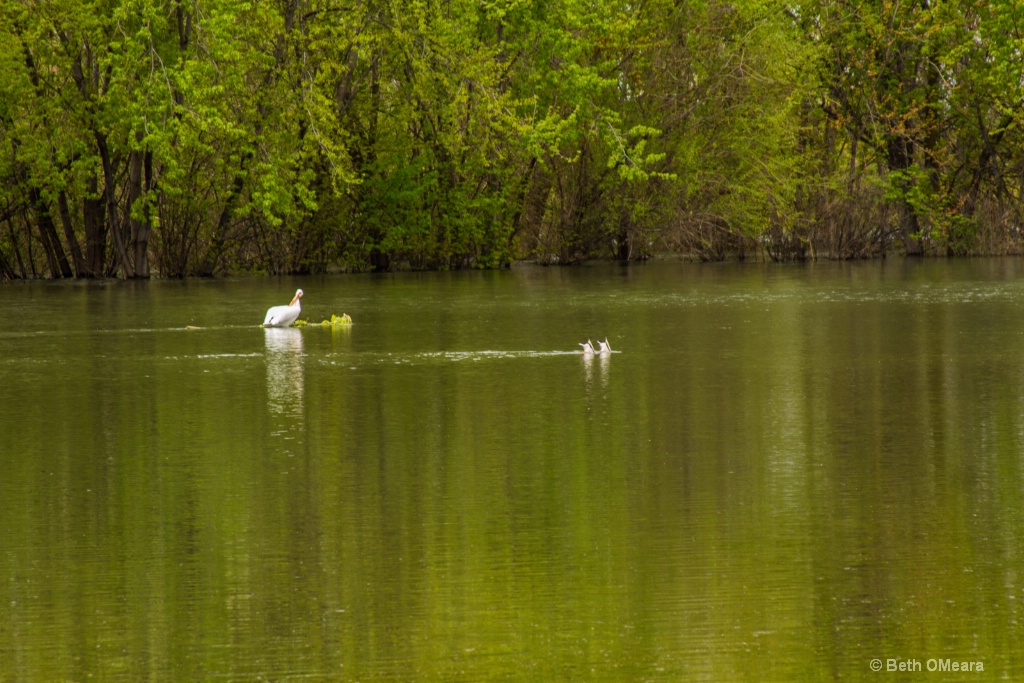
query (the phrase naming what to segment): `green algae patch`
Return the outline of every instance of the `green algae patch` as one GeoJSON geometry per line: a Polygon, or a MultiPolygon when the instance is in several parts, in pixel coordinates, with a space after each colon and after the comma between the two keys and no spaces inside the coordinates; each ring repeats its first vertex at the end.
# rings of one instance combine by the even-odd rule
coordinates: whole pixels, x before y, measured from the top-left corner
{"type": "Polygon", "coordinates": [[[332,314],[330,320],[324,320],[319,323],[313,323],[300,319],[295,321],[292,325],[294,327],[310,327],[339,328],[347,327],[352,325],[352,319],[347,313],[340,316],[332,314]]]}

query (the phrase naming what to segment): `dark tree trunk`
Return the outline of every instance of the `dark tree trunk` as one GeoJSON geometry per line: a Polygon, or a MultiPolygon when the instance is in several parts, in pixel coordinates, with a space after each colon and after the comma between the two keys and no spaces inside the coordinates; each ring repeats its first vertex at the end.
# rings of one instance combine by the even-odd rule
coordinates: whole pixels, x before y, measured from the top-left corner
{"type": "Polygon", "coordinates": [[[77,238],[74,233],[70,210],[67,198],[66,192],[62,189],[58,196],[58,203],[61,220],[66,241],[71,254],[75,277],[85,277],[87,274],[87,269],[83,257],[81,248],[77,238]]]}
{"type": "Polygon", "coordinates": [[[18,243],[12,214],[8,216],[6,221],[8,226],[8,231],[10,243],[14,252],[15,259],[18,265],[21,279],[26,279],[28,276],[28,271],[26,270],[24,260],[18,247],[18,243]]]}
{"type": "Polygon", "coordinates": [[[12,268],[8,264],[4,254],[0,250],[0,281],[9,281],[15,279],[15,274],[12,268]]]}
{"type": "MultiPolygon", "coordinates": [[[[9,281],[15,279],[17,276],[13,268],[8,262],[7,258],[2,249],[0,249],[0,281],[9,281]]],[[[13,239],[13,230],[11,230],[11,225],[10,220],[14,212],[10,212],[1,219],[0,223],[7,223],[13,239]]],[[[12,246],[14,243],[12,238],[12,246]]]]}
{"type": "Polygon", "coordinates": [[[143,157],[144,189],[146,200],[143,212],[143,217],[136,240],[136,254],[135,258],[137,277],[150,278],[150,271],[148,249],[148,242],[152,227],[152,203],[151,199],[154,188],[152,152],[147,150],[143,157]]]}
{"type": "Polygon", "coordinates": [[[119,263],[123,276],[127,279],[135,278],[135,273],[126,251],[123,237],[121,233],[116,200],[114,171],[106,138],[101,132],[94,131],[101,159],[104,177],[104,194],[109,231],[113,238],[119,263]]]}
{"type": "Polygon", "coordinates": [[[624,228],[619,234],[616,241],[616,256],[618,260],[629,261],[632,257],[632,244],[629,231],[624,228]]]}
{"type": "Polygon", "coordinates": [[[98,185],[95,175],[88,177],[86,197],[83,201],[83,217],[86,246],[86,272],[89,277],[101,277],[105,276],[106,254],[106,235],[103,217],[104,199],[96,196],[98,185]]]}
{"type": "Polygon", "coordinates": [[[200,267],[200,274],[206,276],[212,276],[216,271],[224,252],[227,241],[228,230],[236,207],[244,188],[244,170],[252,154],[246,154],[241,160],[239,169],[234,178],[228,195],[215,228],[213,237],[200,267]]]}
{"type": "Polygon", "coordinates": [[[53,278],[73,278],[73,273],[59,239],[50,210],[37,188],[31,188],[30,193],[30,200],[33,206],[36,218],[37,227],[44,250],[50,272],[53,278]]]}
{"type": "Polygon", "coordinates": [[[129,157],[129,188],[128,205],[130,213],[129,221],[132,249],[134,258],[134,278],[147,279],[150,274],[148,258],[148,240],[151,228],[150,221],[149,192],[152,180],[152,156],[150,152],[133,151],[129,157]],[[143,202],[140,218],[136,218],[136,203],[143,202]]]}

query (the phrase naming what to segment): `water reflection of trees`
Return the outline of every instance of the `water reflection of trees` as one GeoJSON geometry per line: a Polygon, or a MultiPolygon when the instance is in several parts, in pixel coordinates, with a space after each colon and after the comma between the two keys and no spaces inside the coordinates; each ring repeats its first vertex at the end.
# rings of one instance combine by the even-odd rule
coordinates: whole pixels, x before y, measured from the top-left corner
{"type": "Polygon", "coordinates": [[[274,413],[298,415],[303,412],[304,376],[303,371],[303,338],[300,330],[293,328],[264,328],[265,336],[268,404],[274,413]]]}

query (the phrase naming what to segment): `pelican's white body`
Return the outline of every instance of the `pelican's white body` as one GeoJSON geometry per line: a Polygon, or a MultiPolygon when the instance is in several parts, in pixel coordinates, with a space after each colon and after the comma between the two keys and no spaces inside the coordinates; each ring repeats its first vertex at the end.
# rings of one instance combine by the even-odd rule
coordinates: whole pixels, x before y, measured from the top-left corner
{"type": "Polygon", "coordinates": [[[601,356],[610,354],[612,350],[606,338],[604,341],[599,341],[599,353],[601,356]]]}
{"type": "Polygon", "coordinates": [[[300,300],[303,294],[302,290],[298,288],[291,302],[287,305],[275,306],[268,309],[263,325],[266,327],[286,327],[291,325],[298,317],[301,311],[300,300]]]}
{"type": "Polygon", "coordinates": [[[586,356],[594,355],[594,349],[592,344],[590,340],[585,343],[581,343],[580,345],[582,348],[582,354],[586,356]]]}

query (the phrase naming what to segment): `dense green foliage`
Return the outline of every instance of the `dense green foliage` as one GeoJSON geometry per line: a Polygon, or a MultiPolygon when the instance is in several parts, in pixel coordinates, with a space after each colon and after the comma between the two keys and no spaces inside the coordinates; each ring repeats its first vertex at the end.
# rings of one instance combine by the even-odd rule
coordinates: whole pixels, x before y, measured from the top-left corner
{"type": "Polygon", "coordinates": [[[298,272],[351,269],[496,267],[524,257],[564,263],[595,257],[641,258],[653,253],[680,252],[710,260],[756,251],[777,259],[865,257],[896,249],[910,253],[1004,253],[1019,250],[1024,177],[1022,1],[904,1],[650,0],[448,0],[272,0],[0,0],[0,278],[185,275],[241,271],[298,272]]]}

